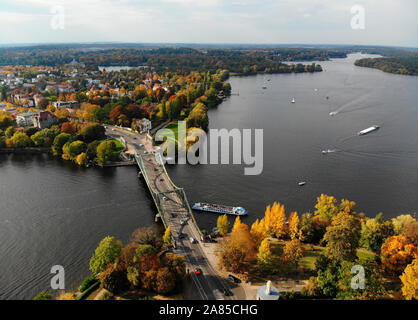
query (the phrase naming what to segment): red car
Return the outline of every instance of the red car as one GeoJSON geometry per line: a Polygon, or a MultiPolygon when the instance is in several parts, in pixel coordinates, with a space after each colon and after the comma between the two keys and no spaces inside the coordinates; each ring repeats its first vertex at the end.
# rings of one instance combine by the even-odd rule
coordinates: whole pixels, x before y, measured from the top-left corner
{"type": "Polygon", "coordinates": [[[196,275],[200,275],[201,273],[201,269],[198,267],[194,267],[194,272],[196,275]]]}

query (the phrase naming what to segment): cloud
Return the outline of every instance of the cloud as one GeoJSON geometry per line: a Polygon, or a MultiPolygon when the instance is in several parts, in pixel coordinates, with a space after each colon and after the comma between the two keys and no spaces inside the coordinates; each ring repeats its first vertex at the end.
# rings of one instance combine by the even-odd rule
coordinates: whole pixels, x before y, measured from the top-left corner
{"type": "Polygon", "coordinates": [[[159,42],[206,42],[285,43],[345,43],[403,45],[418,46],[417,23],[414,14],[418,8],[418,2],[414,0],[406,0],[395,2],[391,0],[306,0],[179,0],[15,0],[2,0],[0,7],[0,19],[8,24],[8,32],[1,35],[0,42],[49,42],[100,41],[159,42]],[[364,5],[366,12],[366,30],[351,30],[350,23],[352,15],[349,10],[353,4],[364,5]],[[52,30],[50,26],[51,8],[56,6],[62,6],[65,11],[65,30],[52,30]]]}

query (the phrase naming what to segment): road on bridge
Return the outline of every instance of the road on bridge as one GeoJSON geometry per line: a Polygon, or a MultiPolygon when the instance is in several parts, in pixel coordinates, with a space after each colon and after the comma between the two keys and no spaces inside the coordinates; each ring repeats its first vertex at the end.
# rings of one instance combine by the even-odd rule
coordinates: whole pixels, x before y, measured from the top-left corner
{"type": "Polygon", "coordinates": [[[119,139],[123,138],[127,147],[127,153],[141,155],[143,159],[144,165],[149,182],[159,198],[162,207],[165,214],[165,221],[171,228],[172,234],[176,242],[176,248],[174,252],[185,257],[188,267],[188,271],[191,273],[192,287],[190,291],[191,299],[215,300],[218,299],[246,299],[245,292],[239,287],[233,290],[236,294],[232,296],[224,296],[223,291],[226,290],[232,292],[232,286],[237,287],[228,280],[222,277],[218,274],[213,266],[217,261],[209,261],[198,229],[193,222],[189,213],[182,200],[164,169],[152,154],[155,150],[151,140],[145,135],[134,134],[118,127],[106,126],[106,134],[110,137],[119,139]],[[196,265],[202,270],[202,274],[196,275],[193,270],[196,265]],[[198,243],[192,243],[190,237],[196,240],[198,243]],[[182,221],[185,221],[182,226],[182,221]]]}

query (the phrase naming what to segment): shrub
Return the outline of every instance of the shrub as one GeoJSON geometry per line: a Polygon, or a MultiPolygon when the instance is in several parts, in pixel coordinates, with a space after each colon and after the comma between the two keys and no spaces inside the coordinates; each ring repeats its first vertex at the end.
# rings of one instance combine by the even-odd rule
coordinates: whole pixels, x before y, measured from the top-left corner
{"type": "Polygon", "coordinates": [[[46,292],[40,292],[39,294],[35,296],[33,300],[52,300],[52,295],[46,292]]]}
{"type": "Polygon", "coordinates": [[[79,287],[78,290],[81,292],[83,292],[93,285],[97,280],[95,275],[91,274],[91,275],[85,278],[82,283],[79,287]]]}

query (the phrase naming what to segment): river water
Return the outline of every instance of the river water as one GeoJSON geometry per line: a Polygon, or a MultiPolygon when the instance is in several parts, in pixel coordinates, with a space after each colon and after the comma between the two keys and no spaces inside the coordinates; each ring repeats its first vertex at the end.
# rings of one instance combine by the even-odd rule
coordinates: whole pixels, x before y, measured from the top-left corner
{"type": "MultiPolygon", "coordinates": [[[[204,201],[222,204],[243,206],[250,211],[244,222],[249,223],[263,216],[266,205],[278,201],[286,206],[287,211],[312,212],[316,197],[323,193],[356,201],[358,210],[370,216],[383,212],[387,218],[402,214],[416,212],[418,207],[418,78],[384,73],[378,70],[356,67],[352,62],[361,55],[351,55],[346,59],[321,62],[325,72],[310,74],[285,74],[230,78],[234,93],[240,92],[209,112],[210,128],[264,128],[264,161],[262,174],[257,176],[244,176],[244,165],[187,165],[169,166],[167,170],[175,184],[185,188],[190,203],[204,201]],[[379,131],[360,137],[355,133],[372,125],[380,125],[379,131]],[[325,149],[337,150],[325,155],[320,152],[325,149]],[[308,182],[303,188],[298,186],[299,180],[308,182]],[[333,110],[338,112],[334,117],[328,116],[333,110]],[[293,97],[297,103],[289,103],[293,97]]],[[[131,233],[138,227],[153,225],[155,209],[144,182],[136,178],[137,169],[133,167],[98,169],[80,169],[45,155],[0,155],[0,299],[30,299],[40,291],[48,289],[51,277],[50,270],[53,265],[65,266],[67,290],[73,290],[88,273],[88,261],[101,238],[112,235],[126,243],[131,233]]],[[[200,227],[208,229],[216,224],[217,215],[209,213],[195,213],[200,227]]]]}

